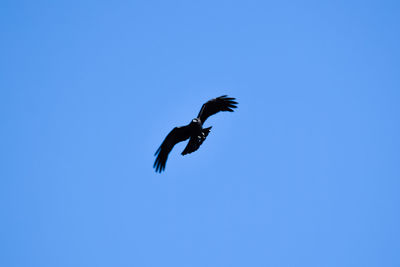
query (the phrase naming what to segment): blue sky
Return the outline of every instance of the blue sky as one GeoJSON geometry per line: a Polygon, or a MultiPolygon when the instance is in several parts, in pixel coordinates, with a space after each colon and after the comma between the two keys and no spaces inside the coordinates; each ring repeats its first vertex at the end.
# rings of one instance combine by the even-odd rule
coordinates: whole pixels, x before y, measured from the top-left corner
{"type": "Polygon", "coordinates": [[[400,266],[400,173],[399,156],[400,72],[400,6],[398,1],[114,1],[6,1],[0,3],[0,122],[0,177],[0,265],[9,267],[116,266],[303,266],[311,267],[333,266],[400,266]],[[209,99],[225,94],[238,98],[239,107],[235,113],[220,113],[206,121],[206,125],[214,128],[199,151],[183,158],[180,154],[186,144],[178,144],[170,155],[165,173],[159,175],[152,169],[154,153],[166,135],[173,127],[187,124],[198,112],[202,104],[209,99]]]}

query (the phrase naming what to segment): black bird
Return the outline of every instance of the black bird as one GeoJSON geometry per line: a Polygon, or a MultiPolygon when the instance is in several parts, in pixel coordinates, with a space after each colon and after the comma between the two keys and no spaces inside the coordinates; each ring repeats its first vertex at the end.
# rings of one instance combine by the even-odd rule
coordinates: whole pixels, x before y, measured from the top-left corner
{"type": "Polygon", "coordinates": [[[181,154],[184,155],[189,154],[197,150],[207,137],[212,127],[204,128],[202,127],[207,118],[221,111],[226,111],[233,112],[233,108],[237,108],[235,98],[231,98],[224,95],[210,100],[203,105],[197,117],[192,120],[188,125],[180,127],[175,127],[166,137],[161,145],[155,153],[156,159],[153,166],[157,172],[162,172],[165,168],[168,156],[175,144],[190,139],[187,145],[181,154]]]}

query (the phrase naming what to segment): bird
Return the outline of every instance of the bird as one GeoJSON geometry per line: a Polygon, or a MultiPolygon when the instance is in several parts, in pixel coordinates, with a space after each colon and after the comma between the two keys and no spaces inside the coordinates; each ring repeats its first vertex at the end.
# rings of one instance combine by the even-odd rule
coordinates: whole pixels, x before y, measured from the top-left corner
{"type": "Polygon", "coordinates": [[[196,118],[192,119],[188,125],[174,128],[171,130],[155,153],[156,158],[153,167],[155,171],[160,173],[165,170],[167,160],[169,154],[175,145],[180,142],[185,141],[189,138],[189,141],[181,154],[186,155],[197,151],[209,134],[212,127],[203,128],[204,122],[211,116],[221,111],[233,112],[238,103],[235,98],[229,97],[225,95],[212,99],[203,104],[196,118]]]}

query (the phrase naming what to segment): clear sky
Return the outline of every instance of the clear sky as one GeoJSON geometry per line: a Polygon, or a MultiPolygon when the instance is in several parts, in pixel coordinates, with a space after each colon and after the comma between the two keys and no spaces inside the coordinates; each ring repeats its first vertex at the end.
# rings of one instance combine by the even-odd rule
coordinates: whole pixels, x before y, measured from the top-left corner
{"type": "Polygon", "coordinates": [[[394,1],[33,1],[4,1],[0,2],[0,165],[0,266],[9,267],[151,266],[196,267],[246,266],[301,267],[400,266],[400,122],[400,1],[394,1]],[[183,143],[176,146],[170,156],[164,173],[157,175],[152,167],[155,151],[172,128],[189,123],[206,100],[225,94],[238,98],[239,106],[235,113],[219,113],[208,120],[205,125],[214,127],[202,147],[196,153],[182,157],[183,143]]]}

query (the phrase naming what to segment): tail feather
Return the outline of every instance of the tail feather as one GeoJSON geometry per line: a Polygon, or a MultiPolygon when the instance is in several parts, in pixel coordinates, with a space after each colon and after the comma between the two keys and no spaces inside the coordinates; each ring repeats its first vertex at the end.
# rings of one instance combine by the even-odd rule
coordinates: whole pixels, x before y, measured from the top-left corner
{"type": "Polygon", "coordinates": [[[190,139],[187,145],[184,150],[181,154],[184,155],[189,154],[197,150],[204,141],[208,135],[212,127],[213,126],[206,128],[202,129],[203,135],[204,133],[204,138],[192,137],[190,139]]]}
{"type": "Polygon", "coordinates": [[[205,137],[207,137],[212,127],[211,125],[210,127],[202,129],[203,134],[204,132],[205,137]]]}

